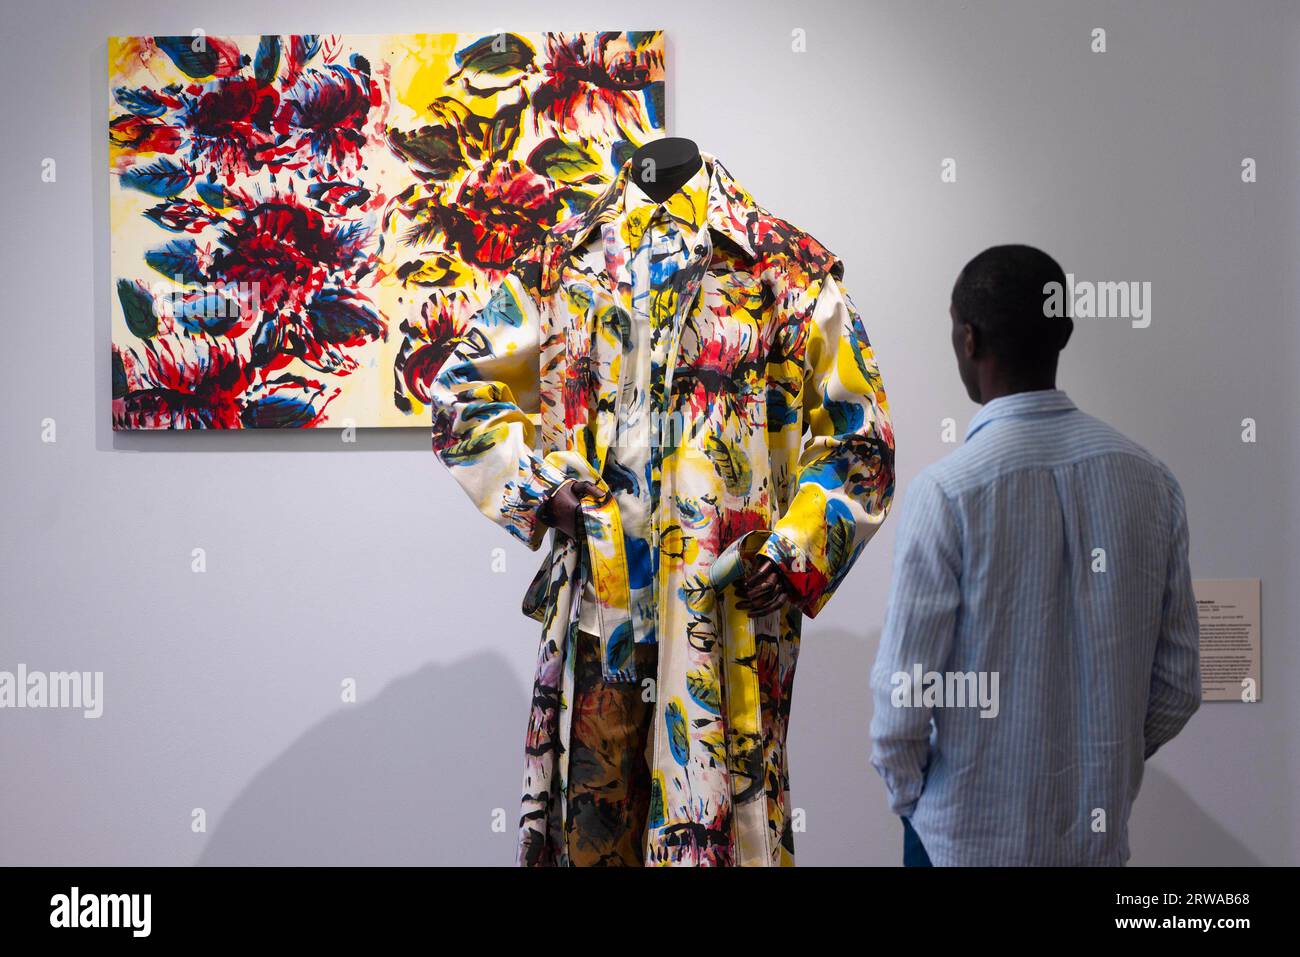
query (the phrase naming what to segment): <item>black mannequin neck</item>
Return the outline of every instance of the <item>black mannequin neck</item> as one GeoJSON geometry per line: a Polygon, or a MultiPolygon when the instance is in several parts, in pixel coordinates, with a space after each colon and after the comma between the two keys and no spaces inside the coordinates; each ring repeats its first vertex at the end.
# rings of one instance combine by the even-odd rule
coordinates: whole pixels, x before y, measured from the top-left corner
{"type": "Polygon", "coordinates": [[[689,139],[672,137],[656,140],[641,146],[632,156],[630,173],[637,185],[656,203],[662,203],[683,187],[704,163],[697,145],[689,139]]]}

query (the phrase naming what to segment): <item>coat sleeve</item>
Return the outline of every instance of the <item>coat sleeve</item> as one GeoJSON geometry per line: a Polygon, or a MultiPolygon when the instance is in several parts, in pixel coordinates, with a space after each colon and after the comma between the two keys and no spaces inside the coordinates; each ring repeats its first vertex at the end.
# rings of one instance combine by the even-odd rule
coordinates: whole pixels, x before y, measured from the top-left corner
{"type": "Polygon", "coordinates": [[[791,313],[799,319],[791,325],[793,336],[803,338],[802,416],[806,427],[796,478],[796,494],[759,552],[778,563],[796,593],[799,608],[813,618],[827,602],[888,513],[894,490],[894,440],[885,391],[862,320],[836,275],[830,273],[812,289],[802,292],[791,313]]]}
{"type": "Polygon", "coordinates": [[[529,279],[529,263],[506,275],[460,334],[458,344],[436,376],[431,390],[433,449],[481,512],[536,551],[548,527],[538,519],[538,507],[566,478],[562,470],[534,452],[535,418],[540,410],[540,319],[529,279]]]}

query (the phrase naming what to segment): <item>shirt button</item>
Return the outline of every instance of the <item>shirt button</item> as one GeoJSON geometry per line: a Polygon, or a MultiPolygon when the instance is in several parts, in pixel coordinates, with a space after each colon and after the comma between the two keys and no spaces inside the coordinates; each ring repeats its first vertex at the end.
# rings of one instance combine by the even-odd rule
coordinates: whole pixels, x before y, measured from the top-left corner
{"type": "Polygon", "coordinates": [[[703,255],[705,251],[705,246],[702,244],[697,244],[694,249],[694,253],[697,255],[703,255]]]}

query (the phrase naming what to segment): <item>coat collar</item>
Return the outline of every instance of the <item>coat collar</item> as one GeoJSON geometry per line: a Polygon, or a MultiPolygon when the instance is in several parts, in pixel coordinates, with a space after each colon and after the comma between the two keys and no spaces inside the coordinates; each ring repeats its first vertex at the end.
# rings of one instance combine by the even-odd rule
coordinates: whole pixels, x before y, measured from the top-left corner
{"type": "MultiPolygon", "coordinates": [[[[754,201],[750,193],[734,179],[720,162],[710,154],[701,152],[703,167],[695,176],[707,179],[707,197],[704,215],[706,226],[728,239],[746,255],[751,262],[759,259],[749,233],[751,225],[757,222],[763,211],[754,201]]],[[[652,203],[630,179],[631,161],[630,157],[623,165],[612,183],[585,211],[572,219],[567,227],[562,228],[564,244],[572,250],[582,246],[597,227],[614,220],[629,209],[629,198],[633,204],[641,200],[652,203]]],[[[667,204],[670,208],[675,201],[671,197],[667,204]]],[[[696,181],[694,177],[687,187],[696,181]]]]}
{"type": "Polygon", "coordinates": [[[685,184],[662,203],[657,202],[646,193],[633,177],[628,176],[624,201],[624,227],[634,246],[658,210],[662,209],[665,216],[684,230],[688,236],[694,237],[706,223],[711,179],[707,167],[702,165],[685,184]]]}

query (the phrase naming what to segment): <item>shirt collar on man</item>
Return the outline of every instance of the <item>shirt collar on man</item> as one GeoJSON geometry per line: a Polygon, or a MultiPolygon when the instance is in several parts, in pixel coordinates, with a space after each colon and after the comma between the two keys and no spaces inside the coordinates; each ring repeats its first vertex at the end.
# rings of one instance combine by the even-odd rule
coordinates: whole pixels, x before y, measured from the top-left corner
{"type": "Polygon", "coordinates": [[[995,419],[1064,412],[1075,409],[1075,405],[1064,392],[1058,389],[1050,389],[1015,393],[991,400],[982,407],[969,423],[965,437],[966,441],[987,424],[995,419]]]}

